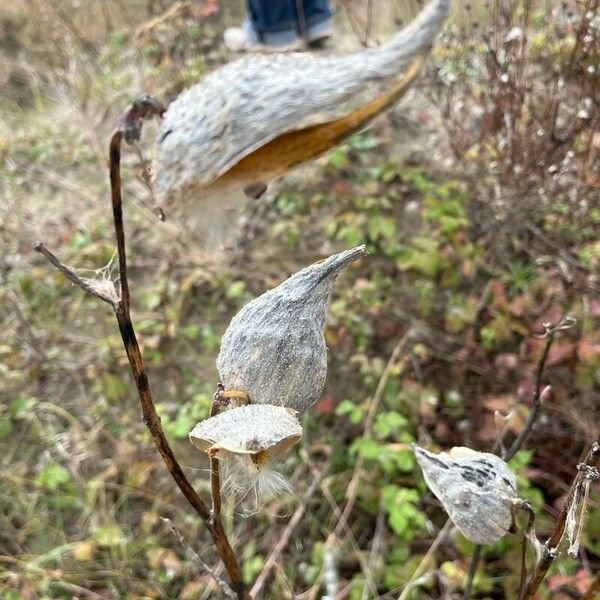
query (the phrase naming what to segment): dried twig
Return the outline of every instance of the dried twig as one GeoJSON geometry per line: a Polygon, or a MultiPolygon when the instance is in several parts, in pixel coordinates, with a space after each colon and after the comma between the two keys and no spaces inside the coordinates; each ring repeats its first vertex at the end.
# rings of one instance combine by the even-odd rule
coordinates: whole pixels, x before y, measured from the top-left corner
{"type": "MultiPolygon", "coordinates": [[[[140,139],[142,121],[155,115],[162,115],[164,109],[160,103],[148,96],[144,96],[131,105],[122,118],[118,128],[113,134],[110,144],[110,166],[111,196],[119,266],[119,277],[120,289],[117,299],[113,299],[96,289],[77,275],[39,242],[34,247],[71,281],[92,295],[110,304],[114,309],[118,325],[128,358],[142,408],[143,419],[151,434],[155,444],[175,482],[195,511],[205,522],[218,553],[228,573],[237,597],[243,599],[247,598],[247,593],[238,561],[225,533],[221,520],[213,513],[191,485],[175,456],[167,440],[161,425],[161,421],[156,409],[145,366],[130,315],[131,298],[128,284],[124,229],[123,224],[120,169],[120,151],[123,138],[130,142],[140,139]]],[[[213,508],[215,508],[215,497],[213,493],[213,508]]]]}
{"type": "Polygon", "coordinates": [[[288,544],[291,536],[303,517],[307,506],[321,480],[322,474],[315,472],[313,476],[313,480],[305,492],[300,503],[297,507],[274,547],[267,558],[263,567],[260,573],[256,579],[251,589],[250,594],[251,598],[256,598],[264,586],[271,572],[275,567],[279,557],[288,544]]]}
{"type": "MultiPolygon", "coordinates": [[[[371,401],[365,422],[362,437],[366,439],[370,437],[376,414],[393,367],[412,340],[416,330],[414,326],[409,328],[395,346],[382,373],[373,397],[371,401]]],[[[343,530],[348,528],[348,533],[352,534],[348,526],[348,518],[354,508],[363,471],[364,458],[359,454],[356,459],[352,476],[345,495],[346,502],[343,510],[336,509],[337,523],[325,540],[325,548],[331,548],[343,530]]],[[[323,567],[316,581],[319,581],[325,571],[323,567]]],[[[328,493],[325,487],[324,492],[327,498],[328,493]]]]}
{"type": "Polygon", "coordinates": [[[171,533],[175,536],[182,547],[186,550],[187,554],[192,556],[202,568],[205,571],[211,576],[227,597],[235,600],[237,596],[226,582],[207,564],[204,561],[197,551],[187,542],[181,533],[170,519],[161,516],[161,520],[168,526],[171,533]]]}
{"type": "Polygon", "coordinates": [[[570,329],[575,323],[575,319],[568,317],[564,317],[556,324],[544,323],[545,332],[543,336],[546,340],[544,348],[537,365],[536,369],[532,409],[523,428],[509,449],[503,457],[505,461],[511,460],[522,446],[538,418],[543,405],[544,395],[551,393],[546,391],[548,387],[542,389],[542,380],[543,374],[549,353],[552,345],[558,332],[570,329]]]}
{"type": "Polygon", "coordinates": [[[600,466],[600,435],[586,454],[583,462],[578,465],[578,472],[571,486],[566,502],[557,519],[553,532],[543,546],[542,555],[538,561],[522,595],[520,600],[532,600],[535,596],[538,589],[550,566],[558,554],[558,547],[565,536],[567,517],[572,510],[577,510],[577,503],[583,488],[591,481],[600,481],[600,474],[598,470],[600,466]]]}
{"type": "MultiPolygon", "coordinates": [[[[211,508],[211,517],[212,521],[220,520],[221,506],[221,495],[220,472],[219,461],[215,454],[209,452],[210,460],[211,484],[211,499],[212,503],[211,508]]],[[[210,417],[214,416],[219,412],[220,388],[218,388],[213,397],[210,412],[210,417]]]]}
{"type": "Polygon", "coordinates": [[[436,537],[421,560],[410,579],[405,585],[398,599],[399,600],[406,600],[410,592],[423,574],[426,566],[431,558],[448,535],[453,526],[452,520],[448,519],[439,531],[436,537]]]}
{"type": "MultiPolygon", "coordinates": [[[[536,367],[532,407],[525,425],[502,458],[507,462],[512,459],[524,443],[540,415],[544,400],[547,400],[551,393],[551,386],[542,387],[542,379],[549,353],[557,333],[571,328],[575,323],[575,319],[568,317],[563,317],[557,324],[545,323],[544,327],[545,331],[542,337],[546,340],[545,345],[536,367]]],[[[462,600],[470,600],[473,582],[481,556],[482,546],[476,545],[473,551],[462,600]]],[[[499,437],[492,448],[494,452],[498,450],[503,439],[499,437]]]]}

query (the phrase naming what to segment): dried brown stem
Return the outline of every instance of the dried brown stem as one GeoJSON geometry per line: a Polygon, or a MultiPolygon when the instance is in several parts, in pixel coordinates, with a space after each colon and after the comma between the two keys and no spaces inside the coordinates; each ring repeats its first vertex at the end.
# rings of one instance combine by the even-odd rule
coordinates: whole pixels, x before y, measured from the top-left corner
{"type": "MultiPolygon", "coordinates": [[[[558,332],[571,328],[576,321],[570,317],[564,317],[556,324],[544,324],[545,332],[543,336],[546,340],[544,348],[536,367],[532,407],[527,420],[523,428],[515,439],[503,458],[507,463],[520,450],[540,415],[544,401],[551,393],[551,386],[542,387],[542,379],[549,353],[558,332]]],[[[463,600],[469,600],[471,595],[473,581],[481,556],[481,546],[476,545],[474,549],[463,594],[463,600]]],[[[492,448],[493,453],[497,451],[501,443],[500,437],[492,448]]]]}
{"type": "Polygon", "coordinates": [[[564,317],[555,325],[549,324],[545,324],[545,331],[544,335],[546,342],[536,368],[534,391],[532,402],[532,407],[527,420],[524,426],[503,458],[507,462],[514,457],[525,441],[538,418],[542,408],[544,397],[548,388],[542,388],[542,378],[549,353],[558,332],[571,328],[574,324],[575,320],[569,317],[564,317]]]}
{"type": "MultiPolygon", "coordinates": [[[[211,498],[212,502],[211,509],[211,519],[213,523],[220,519],[221,505],[221,493],[220,474],[219,461],[217,457],[209,453],[210,459],[211,485],[211,498]]],[[[219,412],[220,390],[217,390],[213,398],[210,411],[210,417],[214,416],[219,412]]]]}
{"type": "MultiPolygon", "coordinates": [[[[92,295],[110,304],[114,309],[120,333],[123,341],[142,407],[143,419],[163,460],[175,482],[195,511],[205,522],[218,553],[230,577],[232,586],[238,598],[244,599],[248,597],[241,570],[227,537],[220,519],[214,519],[211,510],[194,489],[184,473],[169,444],[161,425],[161,420],[156,410],[153,395],[149,383],[146,369],[130,315],[130,296],[127,273],[125,239],[123,223],[120,170],[120,149],[123,138],[132,141],[139,139],[143,119],[162,114],[165,110],[157,101],[145,95],[132,104],[123,116],[120,125],[111,138],[110,147],[110,164],[111,198],[119,264],[120,297],[116,301],[99,292],[78,276],[40,243],[35,244],[35,249],[42,254],[58,269],[73,282],[92,295]]],[[[213,495],[213,510],[215,500],[213,495]]]]}
{"type": "Polygon", "coordinates": [[[522,595],[520,600],[532,600],[552,563],[558,554],[558,548],[564,536],[565,532],[567,517],[580,494],[582,486],[591,479],[597,480],[600,476],[598,469],[600,465],[600,435],[586,454],[583,462],[578,465],[578,472],[571,486],[566,502],[557,519],[553,532],[543,546],[542,554],[532,574],[522,595]]]}

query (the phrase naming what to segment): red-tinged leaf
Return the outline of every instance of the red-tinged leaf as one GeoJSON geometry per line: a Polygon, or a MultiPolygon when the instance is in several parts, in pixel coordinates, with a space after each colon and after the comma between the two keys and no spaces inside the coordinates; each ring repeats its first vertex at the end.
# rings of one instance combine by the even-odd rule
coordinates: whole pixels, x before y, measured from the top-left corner
{"type": "Polygon", "coordinates": [[[578,342],[577,347],[577,356],[580,361],[587,363],[600,359],[600,343],[595,343],[587,339],[583,338],[578,342]]]}
{"type": "Polygon", "coordinates": [[[581,569],[573,576],[557,574],[548,578],[548,589],[553,592],[559,591],[564,586],[575,589],[581,593],[584,593],[588,588],[591,582],[591,578],[589,573],[586,569],[581,569]]]}
{"type": "Polygon", "coordinates": [[[537,319],[534,325],[534,331],[539,334],[541,334],[545,332],[544,324],[549,323],[553,324],[558,323],[563,315],[562,309],[556,305],[552,305],[537,319]]]}
{"type": "Polygon", "coordinates": [[[491,304],[493,307],[503,312],[508,312],[509,305],[506,292],[505,286],[501,282],[493,279],[490,283],[490,290],[492,299],[491,304]]]}
{"type": "Polygon", "coordinates": [[[519,295],[509,303],[509,313],[513,316],[518,318],[522,317],[527,311],[531,303],[529,298],[524,295],[519,295]]]}
{"type": "Polygon", "coordinates": [[[321,398],[315,405],[314,410],[319,414],[327,415],[332,414],[335,410],[337,406],[338,402],[335,396],[331,394],[324,394],[321,398]]]}
{"type": "Polygon", "coordinates": [[[332,188],[335,195],[342,196],[348,195],[352,193],[352,189],[350,185],[344,180],[338,178],[333,184],[332,188]]]}
{"type": "Polygon", "coordinates": [[[548,355],[546,366],[551,366],[571,361],[575,356],[576,345],[573,343],[568,342],[560,343],[555,342],[548,355]]]}
{"type": "Polygon", "coordinates": [[[600,300],[595,299],[590,301],[589,306],[589,314],[594,317],[600,317],[600,300]]]}
{"type": "Polygon", "coordinates": [[[509,412],[514,406],[515,400],[513,396],[508,394],[506,395],[501,395],[489,396],[484,399],[483,404],[487,410],[492,411],[490,412],[500,411],[505,414],[509,412]]]}
{"type": "MultiPolygon", "coordinates": [[[[557,365],[572,360],[575,356],[576,346],[573,342],[563,341],[555,341],[550,350],[547,360],[547,366],[557,365]]],[[[534,364],[539,360],[546,344],[546,340],[537,338],[528,338],[522,342],[520,350],[522,359],[526,362],[534,364]]]]}
{"type": "Polygon", "coordinates": [[[519,362],[518,356],[513,353],[504,353],[497,356],[494,362],[495,367],[500,370],[505,371],[512,371],[517,369],[519,362]]]}

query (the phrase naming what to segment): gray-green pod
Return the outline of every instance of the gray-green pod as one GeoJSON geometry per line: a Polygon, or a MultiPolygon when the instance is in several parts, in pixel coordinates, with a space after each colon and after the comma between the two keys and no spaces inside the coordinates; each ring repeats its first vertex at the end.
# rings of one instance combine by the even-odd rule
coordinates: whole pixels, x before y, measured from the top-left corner
{"type": "Polygon", "coordinates": [[[332,286],[337,276],[344,267],[366,253],[365,245],[339,253],[299,271],[277,287],[263,294],[242,308],[232,320],[223,337],[216,365],[225,388],[243,391],[251,403],[281,405],[303,413],[319,398],[325,382],[327,367],[326,346],[323,332],[332,286]]]}

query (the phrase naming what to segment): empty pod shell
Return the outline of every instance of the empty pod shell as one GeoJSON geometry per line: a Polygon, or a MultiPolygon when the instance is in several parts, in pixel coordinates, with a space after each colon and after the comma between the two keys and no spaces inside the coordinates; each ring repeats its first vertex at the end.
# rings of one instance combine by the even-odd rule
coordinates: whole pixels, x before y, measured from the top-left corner
{"type": "Polygon", "coordinates": [[[268,405],[254,405],[250,404],[224,411],[197,424],[189,435],[191,442],[200,450],[220,458],[230,458],[236,455],[262,456],[266,455],[273,456],[282,454],[299,441],[302,436],[302,428],[294,412],[283,407],[268,405]]]}
{"type": "Polygon", "coordinates": [[[454,448],[448,453],[435,454],[413,444],[413,450],[424,475],[427,485],[439,500],[455,525],[468,539],[477,544],[488,544],[496,542],[510,530],[513,522],[513,505],[517,499],[516,478],[505,462],[498,456],[461,447],[454,448]]]}
{"type": "Polygon", "coordinates": [[[284,476],[271,468],[271,463],[280,458],[302,438],[302,429],[295,412],[284,407],[269,405],[246,405],[224,411],[197,424],[190,434],[190,440],[198,449],[222,460],[223,470],[223,489],[237,497],[238,501],[247,512],[254,512],[275,497],[292,493],[292,486],[284,476]]]}

